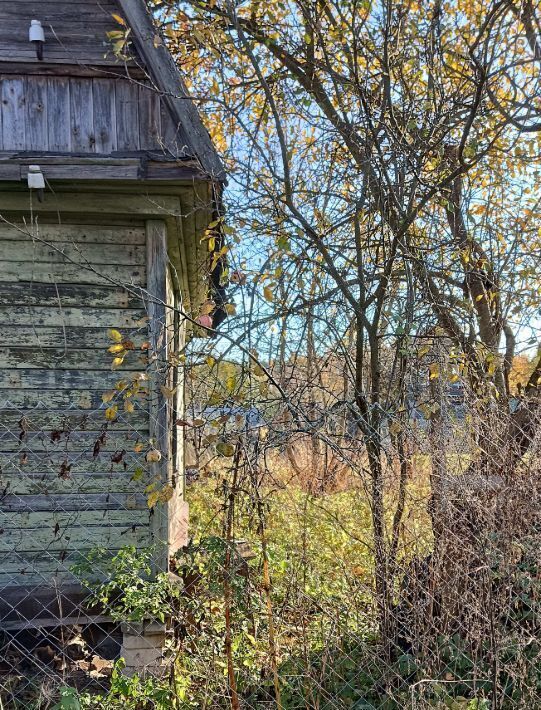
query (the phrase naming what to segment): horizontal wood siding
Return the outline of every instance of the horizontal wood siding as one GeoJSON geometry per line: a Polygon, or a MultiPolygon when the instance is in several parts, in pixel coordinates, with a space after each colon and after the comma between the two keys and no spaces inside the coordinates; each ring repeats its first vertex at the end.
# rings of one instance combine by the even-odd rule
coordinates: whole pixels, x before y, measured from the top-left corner
{"type": "Polygon", "coordinates": [[[44,57],[48,63],[67,64],[109,65],[116,62],[107,33],[111,31],[118,30],[120,26],[113,17],[113,13],[119,14],[118,5],[110,0],[15,0],[0,0],[0,63],[4,61],[37,63],[35,49],[28,39],[28,31],[31,19],[41,20],[45,35],[44,57]]]}
{"type": "Polygon", "coordinates": [[[3,337],[0,346],[0,554],[3,560],[0,572],[0,590],[27,584],[70,580],[70,565],[98,544],[113,551],[127,544],[150,545],[150,516],[145,491],[152,478],[145,460],[149,436],[148,402],[144,392],[134,400],[134,412],[126,412],[121,398],[116,422],[107,422],[102,395],[122,381],[129,382],[147,367],[144,344],[148,337],[148,318],[143,296],[146,285],[146,234],[143,222],[127,224],[60,224],[45,223],[34,230],[20,225],[0,225],[0,323],[3,337]],[[112,371],[109,330],[114,328],[133,343],[133,350],[118,369],[112,371]]]}
{"type": "MultiPolygon", "coordinates": [[[[142,150],[164,150],[169,155],[185,155],[185,143],[175,127],[168,109],[163,105],[160,96],[149,84],[120,77],[112,78],[23,76],[3,75],[0,62],[0,82],[1,112],[0,151],[44,151],[110,155],[118,151],[127,152],[142,150]]],[[[0,22],[2,1],[0,0],[0,22]]]]}

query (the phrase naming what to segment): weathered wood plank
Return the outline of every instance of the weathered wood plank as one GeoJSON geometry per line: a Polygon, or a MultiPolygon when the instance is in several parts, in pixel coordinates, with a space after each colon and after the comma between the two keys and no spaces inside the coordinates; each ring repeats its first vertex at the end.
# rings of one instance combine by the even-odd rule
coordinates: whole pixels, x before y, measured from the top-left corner
{"type": "MultiPolygon", "coordinates": [[[[167,291],[166,276],[168,268],[167,241],[167,231],[165,222],[161,220],[148,220],[147,225],[147,244],[148,292],[150,297],[148,302],[150,351],[157,356],[150,373],[150,436],[155,446],[161,453],[161,461],[151,465],[153,476],[161,485],[165,485],[169,479],[170,458],[169,441],[169,403],[163,393],[162,385],[168,385],[168,368],[160,367],[160,363],[167,362],[168,345],[167,312],[165,305],[167,301],[167,291]]],[[[157,570],[166,572],[169,568],[168,526],[168,504],[157,504],[151,523],[152,535],[157,547],[153,562],[157,570]]]]}
{"type": "MultiPolygon", "coordinates": [[[[18,566],[14,566],[11,572],[0,573],[0,586],[2,601],[14,589],[18,590],[22,584],[34,586],[40,586],[47,585],[51,592],[57,594],[59,588],[63,590],[69,584],[77,581],[74,575],[69,570],[69,568],[63,566],[59,563],[56,567],[50,566],[50,568],[35,572],[30,564],[25,564],[22,559],[18,566]]],[[[26,601],[19,608],[23,617],[32,617],[32,614],[26,611],[26,601]]],[[[0,616],[0,625],[4,628],[3,618],[0,616]]],[[[11,621],[6,621],[6,626],[11,623],[11,621]]],[[[22,628],[26,628],[25,624],[22,628]]]]}
{"type": "Polygon", "coordinates": [[[47,79],[47,102],[51,109],[54,120],[48,121],[48,136],[49,150],[57,152],[69,152],[71,149],[71,122],[70,99],[70,86],[69,79],[65,77],[53,77],[47,79]]]}
{"type": "Polygon", "coordinates": [[[0,6],[3,18],[8,18],[12,21],[18,21],[28,24],[27,18],[29,15],[41,17],[43,22],[49,24],[64,23],[71,27],[78,23],[88,27],[88,19],[93,23],[99,22],[110,27],[116,24],[110,13],[115,12],[114,3],[100,1],[98,2],[89,2],[89,0],[77,0],[70,2],[53,2],[45,0],[19,0],[15,3],[4,0],[0,0],[0,6]],[[105,8],[109,8],[108,12],[105,8]]]}
{"type": "MultiPolygon", "coordinates": [[[[111,456],[104,454],[95,459],[91,457],[81,457],[78,453],[70,452],[52,452],[47,454],[28,452],[23,457],[17,453],[0,453],[1,476],[13,474],[20,477],[22,483],[26,477],[51,476],[64,482],[70,480],[61,477],[62,472],[69,466],[69,477],[84,476],[93,477],[97,475],[112,477],[121,474],[129,473],[131,476],[137,469],[148,470],[143,455],[128,451],[124,457],[122,463],[116,463],[111,460],[111,456]]],[[[111,478],[111,490],[115,489],[111,478]]]]}
{"type": "MultiPolygon", "coordinates": [[[[46,23],[43,27],[47,46],[44,49],[44,60],[49,57],[61,55],[68,56],[72,53],[87,49],[92,56],[99,56],[104,54],[110,49],[111,44],[107,37],[106,33],[119,26],[111,19],[97,17],[96,13],[92,16],[81,17],[72,9],[65,17],[63,21],[55,22],[56,26],[52,27],[46,23]]],[[[9,17],[9,22],[5,22],[6,17],[2,11],[3,24],[0,29],[0,40],[2,48],[7,42],[16,53],[21,48],[34,48],[28,43],[28,18],[20,13],[18,17],[9,17]],[[23,33],[27,30],[26,37],[23,33]]],[[[73,55],[74,62],[83,58],[73,55]]],[[[39,16],[44,20],[42,11],[39,16]]]]}
{"type": "Polygon", "coordinates": [[[71,130],[71,143],[72,151],[89,152],[95,152],[95,146],[96,142],[94,133],[93,116],[92,81],[83,79],[70,79],[70,108],[71,130]]]}
{"type": "MultiPolygon", "coordinates": [[[[148,525],[150,513],[147,506],[147,510],[104,510],[97,513],[93,511],[53,512],[13,512],[1,511],[0,516],[0,528],[5,532],[9,530],[18,531],[43,531],[47,533],[53,533],[56,526],[60,528],[57,534],[49,535],[54,538],[59,538],[63,536],[67,529],[86,528],[90,533],[93,528],[100,528],[104,526],[119,527],[144,526],[148,525]]],[[[3,535],[0,531],[0,541],[3,535]]]]}
{"type": "MultiPolygon", "coordinates": [[[[25,8],[29,7],[33,9],[35,13],[40,10],[47,15],[43,15],[48,18],[50,13],[56,9],[59,12],[68,12],[75,7],[77,8],[87,6],[89,10],[93,9],[94,14],[108,14],[111,12],[119,11],[113,0],[99,0],[99,2],[94,2],[91,0],[17,0],[18,5],[25,8]]],[[[0,5],[13,5],[13,0],[0,0],[0,5]]]]}
{"type": "MultiPolygon", "coordinates": [[[[28,552],[20,553],[12,551],[0,553],[0,620],[2,629],[6,620],[13,620],[20,616],[24,618],[36,618],[38,614],[42,616],[46,613],[57,619],[66,614],[73,613],[73,603],[82,606],[85,593],[74,593],[71,586],[79,582],[70,570],[76,564],[86,560],[89,550],[86,548],[79,551],[66,551],[28,552]],[[62,606],[62,614],[59,613],[58,604],[62,606]]],[[[100,575],[99,564],[96,573],[100,575]]]]}
{"type": "MultiPolygon", "coordinates": [[[[21,429],[20,422],[24,415],[24,429],[29,432],[38,432],[60,430],[93,430],[98,429],[104,424],[104,408],[96,411],[72,410],[68,408],[59,411],[39,409],[22,410],[12,409],[0,409],[0,428],[19,433],[21,429]]],[[[119,413],[120,419],[110,425],[110,430],[118,432],[125,431],[146,431],[148,427],[148,413],[145,408],[146,404],[142,402],[134,402],[136,409],[132,412],[124,413],[121,406],[119,413]]]]}
{"type": "MultiPolygon", "coordinates": [[[[87,348],[106,349],[112,344],[107,329],[91,327],[76,327],[63,329],[60,325],[56,327],[38,327],[6,325],[2,329],[3,340],[7,343],[16,343],[21,347],[44,347],[63,348],[67,345],[79,348],[87,348]]],[[[147,339],[146,327],[138,331],[128,331],[122,332],[123,337],[128,337],[134,344],[135,348],[140,348],[147,339]]]]}
{"type": "Polygon", "coordinates": [[[35,474],[0,474],[0,491],[3,496],[20,496],[102,494],[104,493],[117,495],[124,494],[133,494],[143,490],[150,478],[142,476],[136,483],[133,479],[133,473],[100,474],[89,472],[78,474],[72,474],[68,479],[59,477],[57,473],[48,472],[35,474]]]}
{"type": "Polygon", "coordinates": [[[73,616],[36,617],[23,610],[25,606],[24,602],[21,608],[21,616],[18,621],[14,620],[7,621],[1,620],[2,629],[7,632],[11,632],[23,629],[41,629],[62,626],[69,626],[93,624],[104,624],[112,621],[111,615],[101,614],[86,614],[81,610],[76,612],[73,616]]]}
{"type": "MultiPolygon", "coordinates": [[[[180,201],[176,195],[153,194],[142,192],[138,194],[114,194],[110,189],[107,194],[98,192],[90,193],[84,192],[84,211],[85,215],[98,214],[102,220],[106,215],[115,216],[124,215],[132,218],[143,217],[155,217],[166,218],[180,214],[180,201]]],[[[58,189],[55,199],[47,199],[42,203],[34,204],[34,214],[58,214],[60,200],[64,217],[75,212],[78,217],[81,213],[81,194],[76,192],[63,192],[58,189]]],[[[3,191],[0,195],[0,214],[22,211],[28,215],[29,211],[28,196],[26,192],[19,193],[3,191]]]]}
{"type": "Polygon", "coordinates": [[[47,391],[39,391],[15,389],[6,389],[0,391],[0,409],[10,408],[25,409],[33,410],[37,406],[54,409],[70,408],[85,410],[98,409],[102,404],[102,394],[98,391],[69,391],[60,389],[47,391]]]}
{"type": "Polygon", "coordinates": [[[10,370],[2,369],[0,373],[0,389],[25,389],[36,390],[40,395],[42,390],[48,390],[75,389],[89,391],[99,391],[103,392],[114,387],[122,377],[122,373],[101,371],[97,372],[82,372],[75,370],[47,370],[49,371],[24,369],[16,370],[10,370]]]}
{"type": "MultiPolygon", "coordinates": [[[[15,369],[23,368],[28,369],[36,368],[43,369],[73,369],[98,371],[102,370],[111,371],[111,354],[101,350],[61,348],[35,349],[12,347],[0,348],[0,368],[15,369]]],[[[140,372],[145,370],[147,365],[147,358],[144,354],[130,353],[116,370],[125,371],[135,371],[140,372]]]]}
{"type": "Polygon", "coordinates": [[[117,287],[69,284],[34,284],[12,283],[5,284],[0,282],[0,306],[31,306],[54,307],[58,308],[59,304],[64,308],[69,307],[120,308],[136,309],[142,307],[142,297],[138,293],[117,287]]]}
{"type": "MultiPolygon", "coordinates": [[[[103,525],[68,527],[60,530],[58,535],[54,536],[54,523],[52,528],[33,528],[23,529],[19,522],[16,527],[10,529],[6,528],[0,535],[0,552],[10,552],[15,550],[19,553],[32,552],[41,552],[45,555],[55,551],[68,550],[75,550],[80,551],[100,546],[110,549],[119,549],[126,545],[142,546],[150,544],[150,535],[148,526],[132,524],[127,518],[123,524],[117,526],[103,525]]],[[[134,511],[132,516],[138,512],[134,511]]]]}
{"type": "Polygon", "coordinates": [[[48,224],[40,220],[36,225],[20,225],[0,224],[0,234],[2,239],[15,240],[26,240],[34,237],[50,243],[59,242],[69,242],[79,244],[105,244],[134,246],[145,246],[145,227],[117,225],[113,226],[97,224],[48,224]]]}
{"type": "Polygon", "coordinates": [[[103,78],[104,76],[114,78],[120,76],[137,80],[146,80],[148,75],[146,71],[132,63],[103,66],[97,65],[76,65],[65,63],[50,63],[45,59],[41,62],[21,62],[13,60],[7,63],[0,55],[0,76],[15,75],[38,76],[103,78]]]}
{"type": "Polygon", "coordinates": [[[46,178],[50,180],[73,180],[79,183],[86,181],[115,180],[136,180],[139,178],[140,166],[134,162],[124,165],[89,165],[82,162],[78,164],[54,164],[42,166],[42,171],[46,178]]]}
{"type": "Polygon", "coordinates": [[[0,238],[0,261],[33,262],[38,261],[50,263],[61,263],[70,262],[97,267],[102,264],[119,265],[134,265],[143,267],[145,263],[145,247],[121,244],[109,244],[105,247],[101,244],[90,243],[74,244],[70,242],[55,241],[49,245],[38,239],[33,241],[20,239],[12,240],[0,238]]]}
{"type": "Polygon", "coordinates": [[[135,329],[145,327],[148,320],[145,310],[139,309],[104,309],[83,307],[79,308],[73,307],[27,307],[21,306],[16,309],[6,306],[0,306],[0,325],[20,325],[49,326],[62,325],[66,327],[83,327],[87,325],[96,328],[135,329]]]}
{"type": "Polygon", "coordinates": [[[145,164],[142,169],[142,178],[144,179],[156,181],[160,180],[165,181],[185,182],[191,184],[195,181],[206,179],[206,175],[201,168],[193,164],[193,160],[181,159],[175,162],[168,162],[150,161],[145,164]]]}
{"type": "MultiPolygon", "coordinates": [[[[0,180],[15,181],[21,180],[21,166],[15,163],[8,163],[5,161],[0,161],[0,180]]],[[[0,146],[1,144],[2,116],[2,112],[0,110],[0,146]]]]}
{"type": "Polygon", "coordinates": [[[116,126],[118,150],[140,150],[139,136],[138,99],[139,94],[137,85],[131,82],[120,79],[116,85],[116,126]]]}
{"type": "Polygon", "coordinates": [[[48,118],[47,79],[40,77],[27,77],[26,82],[26,149],[47,150],[49,146],[48,133],[48,118]]]}
{"type": "MultiPolygon", "coordinates": [[[[0,597],[0,624],[11,623],[19,619],[47,619],[59,621],[79,614],[81,609],[85,613],[94,613],[99,610],[90,607],[89,592],[78,580],[59,588],[57,579],[44,581],[37,586],[30,586],[25,578],[18,588],[6,589],[0,597]]],[[[45,564],[62,564],[65,570],[75,562],[75,553],[56,553],[44,555],[33,553],[28,553],[23,556],[16,553],[5,553],[0,556],[0,569],[5,569],[11,573],[23,564],[34,564],[36,571],[44,568],[45,564]]]]}
{"type": "Polygon", "coordinates": [[[47,283],[55,282],[73,284],[91,284],[143,286],[146,280],[145,268],[140,266],[118,265],[100,265],[95,269],[91,266],[87,266],[83,264],[34,262],[22,261],[0,262],[0,270],[2,281],[10,283],[14,282],[47,283]]]}
{"type": "Polygon", "coordinates": [[[28,456],[42,453],[46,455],[57,453],[79,453],[85,456],[89,462],[93,460],[99,455],[104,455],[108,459],[116,452],[136,453],[136,448],[140,446],[147,450],[149,438],[147,430],[139,431],[110,432],[90,431],[79,432],[75,431],[64,433],[59,431],[53,432],[32,432],[20,437],[17,431],[0,431],[0,452],[18,454],[26,452],[28,456]],[[95,445],[99,445],[99,451],[95,457],[93,453],[95,445]],[[57,438],[52,436],[57,434],[57,438]]]}
{"type": "Polygon", "coordinates": [[[93,79],[94,123],[94,132],[96,140],[96,152],[101,153],[110,153],[117,150],[116,115],[115,84],[116,82],[112,79],[93,79]]]}
{"type": "Polygon", "coordinates": [[[160,113],[161,125],[160,146],[168,156],[176,156],[185,155],[186,151],[186,145],[183,149],[182,130],[178,120],[173,119],[169,106],[165,103],[165,99],[162,99],[160,113]]]}
{"type": "MultiPolygon", "coordinates": [[[[87,52],[88,56],[85,60],[78,58],[77,53],[68,53],[63,50],[52,50],[50,47],[45,58],[49,64],[67,65],[71,66],[74,64],[90,68],[95,67],[110,67],[115,68],[115,61],[111,52],[106,56],[102,53],[87,52]]],[[[0,47],[0,74],[1,72],[1,66],[3,62],[17,62],[23,64],[27,62],[32,65],[36,62],[35,50],[26,43],[10,50],[6,50],[0,47]]],[[[77,76],[87,76],[89,73],[78,72],[77,76]]],[[[131,59],[126,60],[131,63],[131,59]]]]}
{"type": "Polygon", "coordinates": [[[3,79],[1,83],[2,127],[2,150],[25,150],[25,82],[24,78],[14,78],[12,79],[3,79]]]}
{"type": "Polygon", "coordinates": [[[46,493],[31,495],[8,494],[3,496],[0,503],[0,510],[7,513],[16,512],[71,512],[117,510],[148,510],[147,497],[140,493],[118,493],[114,492],[92,493],[85,492],[85,494],[54,494],[46,493]]]}
{"type": "MultiPolygon", "coordinates": [[[[111,43],[107,40],[106,32],[114,28],[114,23],[109,24],[101,22],[91,28],[85,29],[84,24],[72,22],[72,26],[68,28],[57,24],[56,28],[44,27],[46,42],[44,49],[44,57],[49,61],[53,58],[71,57],[74,64],[94,57],[100,58],[111,49],[111,43]]],[[[28,20],[20,17],[18,22],[14,21],[12,27],[6,27],[4,22],[0,27],[0,46],[4,48],[7,43],[15,55],[34,49],[34,59],[36,55],[34,47],[28,42],[28,20]],[[25,28],[27,32],[26,37],[24,33],[25,28]]]]}
{"type": "Polygon", "coordinates": [[[139,125],[140,143],[141,149],[151,150],[160,148],[161,124],[161,103],[159,94],[152,87],[145,85],[139,85],[139,125]]]}

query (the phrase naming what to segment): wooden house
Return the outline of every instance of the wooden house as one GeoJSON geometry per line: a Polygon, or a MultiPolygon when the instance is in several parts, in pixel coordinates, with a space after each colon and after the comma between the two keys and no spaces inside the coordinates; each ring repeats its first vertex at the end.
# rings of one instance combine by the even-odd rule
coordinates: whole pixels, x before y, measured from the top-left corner
{"type": "Polygon", "coordinates": [[[219,265],[212,274],[206,229],[219,216],[224,170],[173,60],[161,40],[143,0],[0,0],[0,311],[2,340],[0,344],[0,629],[13,629],[28,622],[50,626],[84,620],[80,589],[71,567],[97,545],[112,552],[126,545],[153,548],[155,569],[167,570],[169,558],[185,539],[187,514],[183,498],[182,429],[174,425],[182,409],[182,373],[178,356],[191,323],[214,285],[219,291],[219,265]]]}

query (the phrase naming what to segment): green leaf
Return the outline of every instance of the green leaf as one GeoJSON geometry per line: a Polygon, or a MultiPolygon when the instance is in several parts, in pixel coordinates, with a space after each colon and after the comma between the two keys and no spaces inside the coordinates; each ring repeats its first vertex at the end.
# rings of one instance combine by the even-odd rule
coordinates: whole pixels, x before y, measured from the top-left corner
{"type": "Polygon", "coordinates": [[[235,447],[231,444],[223,442],[219,442],[216,447],[216,451],[222,456],[227,457],[232,457],[235,451],[235,447]]]}

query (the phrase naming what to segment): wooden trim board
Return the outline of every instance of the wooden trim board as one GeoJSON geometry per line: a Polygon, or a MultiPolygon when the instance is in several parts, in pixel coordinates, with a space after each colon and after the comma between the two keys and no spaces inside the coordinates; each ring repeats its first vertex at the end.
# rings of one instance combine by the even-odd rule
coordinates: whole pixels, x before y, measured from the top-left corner
{"type": "MultiPolygon", "coordinates": [[[[164,220],[148,220],[146,225],[147,235],[147,290],[150,297],[147,306],[149,318],[151,353],[156,356],[154,360],[154,367],[149,379],[150,397],[150,417],[149,422],[150,436],[155,448],[161,455],[161,460],[151,464],[151,478],[155,479],[162,489],[168,484],[169,461],[169,404],[161,388],[167,384],[167,354],[168,349],[167,316],[167,287],[166,278],[168,266],[167,241],[167,228],[164,220]]],[[[167,572],[169,564],[168,533],[168,504],[159,503],[153,508],[151,520],[151,533],[156,547],[153,560],[156,571],[167,572]]]]}

